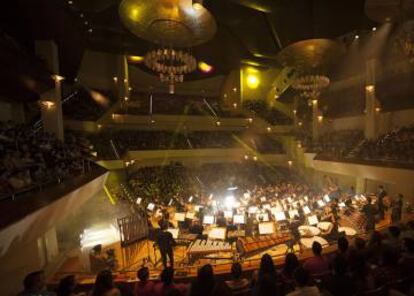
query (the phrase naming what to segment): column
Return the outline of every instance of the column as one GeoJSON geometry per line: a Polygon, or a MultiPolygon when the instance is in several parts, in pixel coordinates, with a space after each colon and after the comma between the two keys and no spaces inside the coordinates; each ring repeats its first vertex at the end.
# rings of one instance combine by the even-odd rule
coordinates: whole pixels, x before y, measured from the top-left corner
{"type": "Polygon", "coordinates": [[[355,189],[356,193],[365,193],[366,191],[366,180],[365,178],[357,177],[356,180],[356,184],[355,189]]]}
{"type": "Polygon", "coordinates": [[[130,97],[130,94],[129,73],[127,55],[119,55],[117,59],[117,94],[118,98],[124,101],[128,101],[130,97]]]}
{"type": "Polygon", "coordinates": [[[41,94],[41,114],[43,126],[43,130],[46,132],[55,134],[57,138],[63,141],[64,137],[63,119],[61,99],[61,83],[64,78],[59,75],[59,66],[58,49],[56,45],[53,41],[47,40],[49,41],[36,41],[35,46],[36,50],[36,54],[46,61],[47,66],[50,71],[54,73],[53,78],[55,82],[53,88],[46,92],[41,94]]]}
{"type": "Polygon", "coordinates": [[[319,126],[320,122],[319,118],[318,101],[317,99],[312,99],[312,138],[314,141],[318,139],[319,137],[319,126]]]}
{"type": "Polygon", "coordinates": [[[372,59],[367,61],[366,66],[366,74],[365,97],[365,126],[364,133],[366,139],[375,139],[377,135],[377,113],[376,108],[379,106],[376,106],[375,89],[375,76],[376,60],[372,59]]]}

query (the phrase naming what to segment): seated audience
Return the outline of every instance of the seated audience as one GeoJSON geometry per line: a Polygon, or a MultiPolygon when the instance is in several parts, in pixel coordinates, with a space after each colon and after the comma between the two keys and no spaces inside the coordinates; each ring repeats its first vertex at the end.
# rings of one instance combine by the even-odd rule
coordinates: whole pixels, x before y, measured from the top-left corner
{"type": "Polygon", "coordinates": [[[58,287],[56,291],[57,296],[86,296],[86,293],[83,292],[79,293],[76,292],[77,284],[76,279],[74,275],[68,275],[61,279],[58,285],[58,287]]]}
{"type": "Polygon", "coordinates": [[[314,256],[305,261],[303,267],[313,276],[323,275],[329,272],[329,263],[325,256],[322,255],[322,245],[318,242],[314,241],[312,245],[312,251],[314,256]]]}
{"type": "Polygon", "coordinates": [[[285,258],[285,263],[282,270],[281,269],[280,275],[282,282],[287,286],[291,288],[294,286],[294,271],[300,266],[301,266],[296,255],[293,253],[288,253],[285,258]]]}
{"type": "Polygon", "coordinates": [[[174,289],[178,289],[184,295],[185,295],[187,290],[187,286],[183,284],[175,284],[174,281],[174,270],[172,267],[168,267],[162,270],[160,277],[160,281],[155,284],[153,288],[153,294],[151,295],[159,296],[163,296],[167,295],[170,291],[174,289]]]}
{"type": "Polygon", "coordinates": [[[414,270],[414,239],[409,238],[405,238],[404,241],[403,247],[403,251],[398,263],[400,268],[401,274],[404,275],[411,275],[411,274],[414,270]]]}
{"type": "Polygon", "coordinates": [[[253,295],[272,295],[277,294],[278,290],[276,283],[277,279],[277,275],[275,267],[273,261],[272,257],[268,254],[264,254],[261,258],[260,266],[257,274],[253,275],[252,283],[253,289],[253,295]]]}
{"type": "Polygon", "coordinates": [[[207,265],[202,266],[198,271],[196,280],[192,282],[190,287],[189,296],[208,296],[219,295],[228,296],[232,295],[230,290],[225,283],[221,282],[215,278],[212,266],[209,264],[205,264],[207,265]]]}
{"type": "Polygon", "coordinates": [[[317,296],[321,295],[319,290],[318,287],[310,285],[310,276],[308,271],[302,267],[298,267],[295,271],[294,273],[295,285],[295,289],[294,291],[287,294],[287,296],[317,296]]]}
{"type": "Polygon", "coordinates": [[[396,281],[401,277],[401,273],[398,264],[398,252],[391,248],[385,248],[382,254],[382,258],[380,266],[374,267],[373,271],[373,275],[375,280],[375,282],[378,287],[384,284],[396,281]]]}
{"type": "Polygon", "coordinates": [[[343,256],[336,256],[333,262],[333,274],[327,282],[327,288],[330,293],[334,296],[341,296],[354,295],[357,290],[355,283],[351,277],[347,275],[347,269],[348,269],[345,257],[343,256]]]}
{"type": "Polygon", "coordinates": [[[43,270],[39,270],[41,271],[36,271],[28,274],[24,279],[23,283],[24,289],[20,294],[19,292],[19,296],[51,296],[56,295],[56,294],[47,290],[46,285],[45,279],[45,275],[43,270]]]}
{"type": "Polygon", "coordinates": [[[121,292],[120,291],[115,285],[113,281],[113,277],[112,272],[108,270],[104,270],[104,271],[99,272],[96,278],[94,285],[92,289],[91,296],[121,296],[121,292]]]}
{"type": "Polygon", "coordinates": [[[240,263],[237,262],[232,264],[231,273],[232,279],[228,281],[226,281],[227,286],[231,289],[233,295],[247,295],[250,290],[250,286],[249,288],[250,283],[247,279],[242,277],[242,267],[240,263]]]}
{"type": "Polygon", "coordinates": [[[135,288],[135,295],[138,296],[150,296],[153,294],[154,282],[149,280],[149,269],[146,267],[141,267],[137,272],[137,278],[140,280],[136,283],[135,288]]]}

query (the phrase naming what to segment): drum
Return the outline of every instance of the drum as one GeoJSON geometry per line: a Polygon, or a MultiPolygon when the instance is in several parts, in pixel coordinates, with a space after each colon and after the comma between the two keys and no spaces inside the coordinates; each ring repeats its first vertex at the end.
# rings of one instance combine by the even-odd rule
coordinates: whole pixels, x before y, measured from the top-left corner
{"type": "Polygon", "coordinates": [[[344,233],[348,236],[355,236],[357,233],[358,232],[354,229],[350,227],[338,227],[338,232],[346,232],[344,233]]]}
{"type": "Polygon", "coordinates": [[[311,237],[319,235],[321,232],[322,231],[318,228],[314,226],[303,225],[298,227],[299,233],[300,233],[302,237],[311,237]]]}
{"type": "Polygon", "coordinates": [[[303,248],[308,248],[308,249],[312,248],[312,243],[316,241],[320,243],[323,247],[328,246],[328,242],[323,238],[318,236],[315,236],[311,238],[302,238],[300,239],[300,243],[305,247],[303,248]]]}

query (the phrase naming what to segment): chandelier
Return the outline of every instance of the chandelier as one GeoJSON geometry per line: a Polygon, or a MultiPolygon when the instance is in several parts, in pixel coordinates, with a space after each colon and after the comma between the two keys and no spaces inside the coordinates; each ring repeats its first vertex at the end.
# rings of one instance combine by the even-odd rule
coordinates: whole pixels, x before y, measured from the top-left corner
{"type": "Polygon", "coordinates": [[[396,38],[396,43],[398,50],[404,54],[408,59],[410,63],[414,63],[414,21],[408,21],[402,25],[402,27],[396,38]]]}
{"type": "Polygon", "coordinates": [[[319,97],[321,90],[329,86],[330,82],[329,78],[323,75],[306,75],[298,78],[294,81],[292,85],[293,89],[298,90],[303,98],[315,98],[319,97]]]}
{"type": "Polygon", "coordinates": [[[195,71],[196,67],[196,60],[188,49],[204,43],[213,38],[217,29],[217,26],[214,18],[206,8],[202,5],[202,1],[182,0],[122,0],[119,6],[119,12],[120,18],[124,26],[132,33],[138,37],[153,43],[157,44],[157,48],[148,52],[145,56],[144,61],[146,66],[158,75],[161,82],[169,84],[169,93],[174,93],[175,84],[184,81],[184,75],[195,71]]]}
{"type": "Polygon", "coordinates": [[[174,94],[175,88],[175,84],[178,83],[183,82],[185,74],[188,74],[196,70],[197,63],[195,57],[190,53],[183,50],[178,50],[171,48],[159,48],[161,49],[152,50],[147,53],[144,58],[145,65],[150,69],[158,74],[161,82],[169,84],[169,92],[174,94]]]}

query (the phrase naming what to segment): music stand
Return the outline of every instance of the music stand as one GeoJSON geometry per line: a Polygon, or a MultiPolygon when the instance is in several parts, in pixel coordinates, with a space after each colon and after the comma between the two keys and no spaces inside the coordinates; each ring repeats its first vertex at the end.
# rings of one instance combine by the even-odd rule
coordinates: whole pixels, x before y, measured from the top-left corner
{"type": "Polygon", "coordinates": [[[274,223],[272,222],[265,222],[263,223],[259,223],[259,234],[263,235],[268,234],[273,234],[275,232],[274,223]]]}

